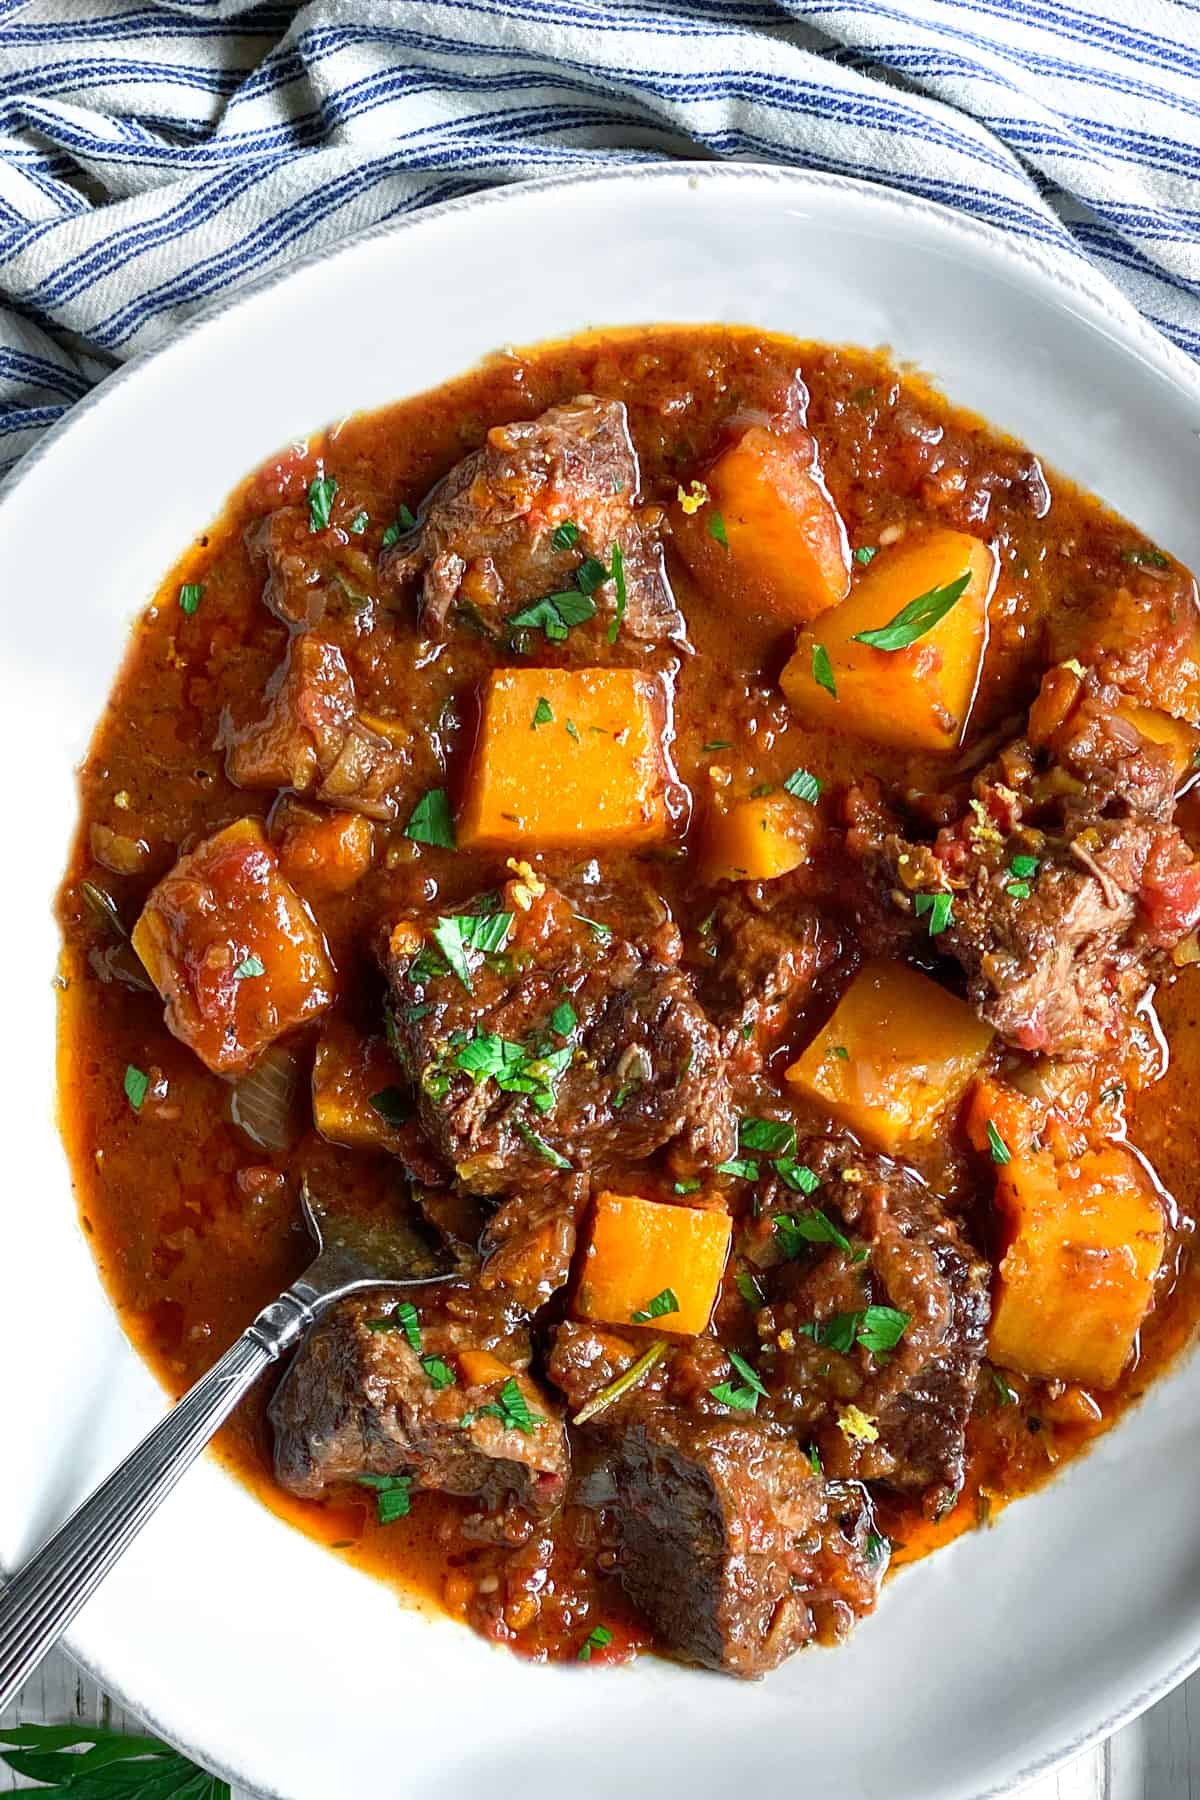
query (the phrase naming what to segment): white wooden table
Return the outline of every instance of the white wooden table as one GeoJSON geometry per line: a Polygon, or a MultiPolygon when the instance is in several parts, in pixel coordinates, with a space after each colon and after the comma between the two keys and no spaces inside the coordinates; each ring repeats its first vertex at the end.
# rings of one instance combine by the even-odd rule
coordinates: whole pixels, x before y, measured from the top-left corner
{"type": "MultiPolygon", "coordinates": [[[[1195,1694],[1200,1728],[1200,1678],[1199,1674],[1157,1706],[1100,1747],[1076,1760],[1057,1776],[1023,1789],[1023,1800],[1200,1800],[1200,1730],[1193,1748],[1189,1716],[1190,1695],[1195,1694]]],[[[92,1681],[81,1675],[63,1655],[52,1656],[0,1723],[31,1722],[101,1721],[120,1727],[128,1717],[108,1701],[92,1681]]],[[[0,1795],[28,1787],[0,1765],[0,1795]]],[[[238,1789],[234,1800],[252,1800],[238,1789]]],[[[129,1727],[137,1729],[137,1720],[128,1718],[129,1727]]]]}

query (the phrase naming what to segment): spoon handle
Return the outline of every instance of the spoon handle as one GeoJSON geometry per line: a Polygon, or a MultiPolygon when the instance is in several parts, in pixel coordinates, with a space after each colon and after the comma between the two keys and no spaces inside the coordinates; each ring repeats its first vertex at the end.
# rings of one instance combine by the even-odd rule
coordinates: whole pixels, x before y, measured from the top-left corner
{"type": "Polygon", "coordinates": [[[7,1706],[154,1512],[264,1370],[297,1341],[314,1317],[312,1307],[290,1291],[266,1308],[213,1366],[0,1591],[0,1714],[7,1706]]]}

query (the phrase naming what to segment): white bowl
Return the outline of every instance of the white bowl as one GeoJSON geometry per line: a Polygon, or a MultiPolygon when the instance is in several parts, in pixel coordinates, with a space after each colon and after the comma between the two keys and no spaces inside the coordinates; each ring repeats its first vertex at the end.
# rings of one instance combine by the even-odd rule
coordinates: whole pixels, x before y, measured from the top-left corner
{"type": "MultiPolygon", "coordinates": [[[[161,1390],[124,1340],[78,1227],[53,1113],[55,928],[49,912],[76,811],[75,769],[114,677],[129,620],[240,477],[275,448],[336,417],[432,386],[506,342],[527,343],[602,324],[730,320],[832,341],[886,346],[1119,508],[1184,560],[1200,567],[1200,374],[1107,289],[1030,247],[924,203],[850,181],[737,166],[650,165],[630,172],[530,185],[461,200],[324,254],[211,312],[81,406],[22,469],[0,504],[0,562],[9,871],[0,889],[6,1011],[0,1051],[8,1132],[0,1282],[0,1356],[5,1398],[0,1563],[11,1570],[163,1410],[161,1390]]],[[[757,1686],[645,1660],[623,1671],[531,1668],[445,1619],[421,1615],[278,1521],[211,1461],[192,1473],[73,1627],[69,1646],[100,1680],[176,1743],[248,1785],[293,1800],[492,1794],[536,1800],[687,1791],[691,1800],[796,1789],[841,1800],[948,1800],[994,1793],[1068,1755],[1150,1703],[1200,1661],[1200,1437],[1193,1424],[1200,1372],[1190,1359],[1053,1487],[898,1578],[847,1647],[804,1654],[757,1686]]]]}

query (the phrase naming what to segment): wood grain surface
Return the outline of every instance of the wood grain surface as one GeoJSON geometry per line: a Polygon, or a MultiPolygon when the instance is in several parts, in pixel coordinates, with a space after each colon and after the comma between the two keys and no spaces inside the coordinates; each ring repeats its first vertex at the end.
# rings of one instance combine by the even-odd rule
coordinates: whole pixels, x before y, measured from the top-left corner
{"type": "MultiPolygon", "coordinates": [[[[1077,1759],[1059,1774],[1021,1790],[1024,1800],[1200,1800],[1200,1744],[1193,1745],[1189,1698],[1194,1689],[1197,1697],[1197,1724],[1200,1728],[1200,1678],[1199,1674],[1105,1744],[1077,1759]]],[[[0,1724],[86,1720],[137,1729],[137,1721],[117,1707],[62,1654],[54,1654],[24,1690],[15,1708],[4,1714],[0,1724]]],[[[0,1765],[0,1795],[29,1787],[0,1765]]],[[[254,1800],[245,1790],[235,1790],[234,1800],[254,1800]]],[[[359,1796],[343,1795],[336,1800],[360,1800],[359,1796]]],[[[420,1800],[420,1795],[411,1792],[406,1800],[420,1800]]]]}

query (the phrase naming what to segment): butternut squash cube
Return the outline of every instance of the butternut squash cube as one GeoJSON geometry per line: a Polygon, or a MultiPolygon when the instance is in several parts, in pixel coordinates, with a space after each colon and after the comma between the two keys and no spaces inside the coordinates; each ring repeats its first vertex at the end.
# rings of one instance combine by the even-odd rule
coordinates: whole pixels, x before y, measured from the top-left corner
{"type": "Polygon", "coordinates": [[[706,819],[699,863],[700,878],[708,884],[722,880],[769,880],[784,874],[806,862],[819,829],[819,819],[813,807],[782,790],[772,794],[733,802],[726,808],[715,802],[706,819]]]}
{"type": "Polygon", "coordinates": [[[822,620],[818,630],[800,632],[795,652],[781,675],[781,685],[795,716],[812,729],[835,728],[882,745],[936,752],[954,751],[962,740],[978,684],[987,642],[988,606],[998,570],[995,554],[984,541],[956,531],[934,530],[880,551],[857,581],[848,600],[822,620]],[[905,647],[889,650],[859,641],[859,634],[884,628],[916,599],[951,584],[968,575],[967,588],[939,621],[905,647]],[[825,654],[835,693],[818,680],[820,651],[825,654]]]}
{"type": "Polygon", "coordinates": [[[246,817],[198,845],[153,888],[132,934],[133,946],[164,1001],[166,1025],[216,1074],[240,1074],[277,1037],[326,1010],[334,996],[334,972],[324,938],[304,900],[284,877],[259,820],[246,817]]]}
{"type": "Polygon", "coordinates": [[[829,1022],[785,1075],[807,1098],[847,1125],[869,1143],[891,1153],[931,1135],[943,1114],[958,1102],[986,1055],[994,1034],[967,1005],[926,976],[897,961],[877,960],[865,963],[838,1004],[829,1022]]]}
{"type": "Polygon", "coordinates": [[[503,1382],[517,1374],[514,1368],[487,1351],[467,1348],[456,1351],[456,1358],[465,1386],[487,1386],[503,1382]]]}
{"type": "Polygon", "coordinates": [[[1115,1385],[1132,1352],[1134,1340],[1152,1300],[1154,1281],[1163,1253],[1164,1224],[1161,1206],[1141,1165],[1126,1148],[1114,1144],[1059,1166],[1049,1152],[1022,1152],[997,1171],[996,1199],[1011,1237],[999,1267],[991,1330],[990,1355],[997,1364],[1036,1377],[1066,1380],[1104,1389],[1115,1385]]]}
{"type": "Polygon", "coordinates": [[[361,813],[344,811],[328,812],[306,804],[294,795],[286,794],[272,811],[270,822],[271,838],[278,847],[281,865],[286,875],[306,896],[317,898],[342,893],[352,889],[372,866],[374,830],[371,820],[361,813]]]}
{"type": "Polygon", "coordinates": [[[597,1197],[577,1298],[577,1311],[584,1317],[624,1327],[635,1322],[651,1325],[656,1332],[696,1336],[707,1328],[728,1255],[732,1222],[727,1213],[603,1192],[597,1197]],[[668,1291],[677,1304],[666,1311],[655,1309],[651,1318],[634,1318],[649,1311],[651,1302],[668,1291]]]}
{"type": "Polygon", "coordinates": [[[665,798],[670,771],[663,742],[665,706],[659,685],[648,675],[622,668],[550,669],[498,669],[489,676],[482,695],[480,723],[456,836],[463,848],[610,848],[647,844],[665,837],[671,825],[665,798]]]}
{"type": "Polygon", "coordinates": [[[850,554],[845,527],[827,491],[818,466],[815,439],[801,428],[785,431],[754,424],[722,455],[704,478],[710,500],[692,513],[678,502],[672,512],[673,540],[703,588],[740,611],[772,614],[785,624],[803,624],[844,599],[850,588],[850,554]]]}
{"type": "Polygon", "coordinates": [[[402,1140],[398,1127],[413,1109],[405,1079],[383,1038],[362,1036],[344,1021],[335,1020],[323,1030],[315,1051],[312,1075],[313,1116],[317,1131],[328,1141],[360,1149],[399,1150],[402,1140]]]}

